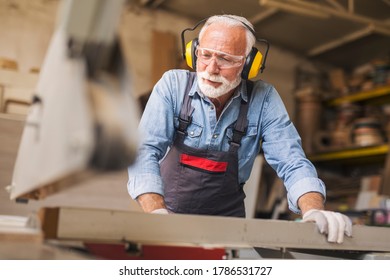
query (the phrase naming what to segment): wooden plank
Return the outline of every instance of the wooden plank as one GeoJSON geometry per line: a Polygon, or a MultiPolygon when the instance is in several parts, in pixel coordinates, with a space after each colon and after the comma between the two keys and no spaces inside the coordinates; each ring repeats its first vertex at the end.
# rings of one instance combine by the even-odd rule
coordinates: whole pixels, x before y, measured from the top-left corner
{"type": "MultiPolygon", "coordinates": [[[[95,259],[95,258],[88,256],[77,251],[54,246],[43,243],[31,242],[22,242],[4,241],[0,240],[0,260],[88,260],[95,259]]],[[[31,280],[34,277],[30,277],[31,280]]]]}
{"type": "Polygon", "coordinates": [[[38,215],[41,222],[41,226],[44,234],[44,238],[47,239],[52,239],[56,238],[58,223],[59,212],[59,208],[54,208],[49,211],[46,211],[43,209],[40,210],[38,215]]]}
{"type": "Polygon", "coordinates": [[[4,228],[0,228],[0,241],[3,242],[32,242],[37,243],[42,242],[43,238],[42,239],[42,234],[36,230],[30,229],[20,229],[4,228]]]}
{"type": "Polygon", "coordinates": [[[34,89],[36,86],[38,81],[39,75],[40,74],[34,73],[27,73],[10,70],[8,70],[0,69],[0,84],[1,84],[5,86],[13,86],[29,88],[34,89]]]}
{"type": "Polygon", "coordinates": [[[11,202],[9,198],[9,194],[5,188],[11,184],[12,180],[13,169],[14,167],[21,136],[23,131],[24,125],[24,117],[22,118],[21,116],[10,114],[0,114],[0,214],[25,214],[23,213],[17,213],[10,211],[6,211],[16,208],[15,203],[11,202]]]}
{"type": "MultiPolygon", "coordinates": [[[[235,248],[252,247],[273,247],[288,248],[334,250],[373,251],[390,252],[390,228],[359,226],[353,226],[353,238],[346,238],[343,244],[328,243],[324,235],[319,234],[315,224],[290,221],[234,218],[191,215],[161,215],[132,212],[74,208],[59,208],[59,217],[58,215],[56,238],[60,240],[80,240],[94,242],[123,242],[127,241],[149,244],[183,245],[207,247],[231,247],[235,248]]],[[[44,211],[58,211],[54,208],[44,211]]]]}
{"type": "Polygon", "coordinates": [[[390,196],[390,149],[389,149],[387,154],[383,172],[382,187],[381,185],[380,194],[383,195],[390,196]]]}
{"type": "Polygon", "coordinates": [[[152,34],[152,75],[151,80],[153,85],[159,80],[164,72],[173,68],[177,68],[178,57],[177,56],[178,51],[177,50],[176,36],[174,34],[167,32],[153,31],[152,34]]]}

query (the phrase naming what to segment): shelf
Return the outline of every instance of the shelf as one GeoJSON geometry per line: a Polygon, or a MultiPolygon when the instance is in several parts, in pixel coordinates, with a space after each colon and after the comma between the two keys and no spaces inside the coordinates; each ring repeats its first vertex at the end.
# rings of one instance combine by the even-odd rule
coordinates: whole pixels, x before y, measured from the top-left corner
{"type": "Polygon", "coordinates": [[[35,73],[27,73],[9,70],[0,69],[0,85],[9,87],[9,86],[13,87],[17,87],[30,89],[34,89],[36,86],[39,78],[39,74],[35,73]]]}
{"type": "Polygon", "coordinates": [[[328,103],[329,106],[337,106],[347,102],[353,103],[354,102],[366,101],[371,100],[378,98],[385,97],[390,97],[390,86],[386,85],[388,86],[384,86],[376,88],[372,90],[360,92],[353,94],[330,100],[328,103]]]}
{"type": "Polygon", "coordinates": [[[357,147],[340,150],[324,152],[319,153],[308,156],[309,160],[313,162],[321,162],[338,160],[353,159],[369,157],[378,156],[384,156],[388,153],[389,149],[389,145],[387,144],[377,146],[357,147]]]}

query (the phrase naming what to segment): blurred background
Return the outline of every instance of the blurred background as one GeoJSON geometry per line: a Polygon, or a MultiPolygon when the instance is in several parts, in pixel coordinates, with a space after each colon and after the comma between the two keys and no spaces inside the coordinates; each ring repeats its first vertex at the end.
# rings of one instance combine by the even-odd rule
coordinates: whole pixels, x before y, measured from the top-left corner
{"type": "MultiPolygon", "coordinates": [[[[197,22],[214,14],[234,14],[244,16],[254,25],[258,37],[269,41],[271,47],[269,52],[265,72],[255,77],[273,84],[279,92],[291,117],[301,134],[305,152],[315,165],[320,176],[328,187],[328,209],[345,212],[357,223],[375,225],[389,225],[390,163],[388,142],[390,129],[390,0],[319,0],[315,1],[293,0],[197,0],[127,0],[119,21],[118,32],[126,63],[130,70],[132,90],[128,94],[133,96],[141,112],[154,85],[165,71],[174,68],[186,68],[182,55],[180,36],[182,29],[194,26],[197,22]]],[[[6,188],[10,184],[21,135],[50,40],[55,29],[60,0],[0,0],[0,210],[1,215],[27,215],[43,206],[76,206],[138,211],[138,207],[128,196],[126,187],[127,175],[125,170],[102,175],[55,194],[42,201],[29,201],[26,205],[10,200],[6,188]]],[[[260,155],[247,185],[249,217],[288,219],[297,218],[287,210],[283,185],[260,155]]],[[[186,34],[186,41],[196,37],[198,30],[186,34]]],[[[264,53],[266,47],[260,43],[257,48],[264,53]]]]}

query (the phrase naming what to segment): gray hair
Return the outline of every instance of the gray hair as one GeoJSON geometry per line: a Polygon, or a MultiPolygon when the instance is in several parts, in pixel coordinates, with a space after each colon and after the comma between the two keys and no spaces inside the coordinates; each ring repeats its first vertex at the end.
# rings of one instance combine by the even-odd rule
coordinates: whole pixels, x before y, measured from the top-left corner
{"type": "Polygon", "coordinates": [[[240,26],[245,28],[246,32],[246,56],[249,54],[251,50],[254,46],[256,42],[255,33],[253,25],[245,18],[240,16],[234,15],[216,15],[209,18],[208,18],[206,22],[200,31],[199,36],[199,42],[201,39],[205,31],[211,24],[216,23],[221,23],[229,27],[235,27],[240,26]]]}

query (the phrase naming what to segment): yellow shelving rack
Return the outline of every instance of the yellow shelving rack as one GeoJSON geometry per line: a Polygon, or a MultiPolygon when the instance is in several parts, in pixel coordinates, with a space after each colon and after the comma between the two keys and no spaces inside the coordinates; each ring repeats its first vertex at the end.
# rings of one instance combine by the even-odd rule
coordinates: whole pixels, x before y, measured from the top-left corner
{"type": "Polygon", "coordinates": [[[359,92],[357,93],[341,97],[330,100],[327,104],[330,106],[337,106],[347,102],[351,103],[356,102],[367,101],[373,99],[384,97],[390,97],[390,85],[385,85],[387,86],[381,86],[371,90],[359,92]]]}
{"type": "Polygon", "coordinates": [[[358,147],[346,148],[341,150],[337,150],[325,152],[320,152],[307,157],[313,162],[321,162],[339,160],[351,159],[368,157],[379,156],[385,156],[389,151],[389,144],[384,144],[382,145],[374,146],[358,147]]]}

